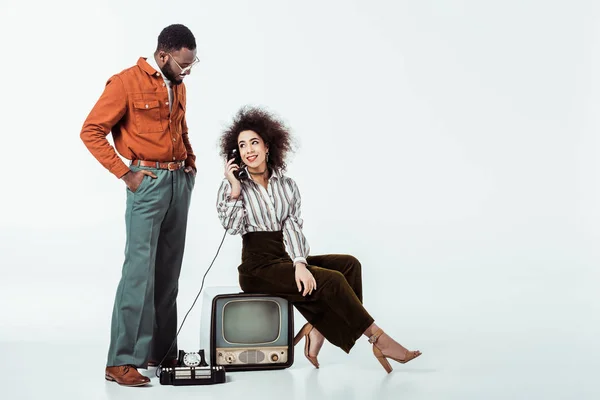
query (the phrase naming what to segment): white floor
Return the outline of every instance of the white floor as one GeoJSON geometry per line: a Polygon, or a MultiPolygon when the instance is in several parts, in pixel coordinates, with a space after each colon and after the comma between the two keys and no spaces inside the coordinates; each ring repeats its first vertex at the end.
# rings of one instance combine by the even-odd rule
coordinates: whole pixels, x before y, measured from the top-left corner
{"type": "MultiPolygon", "coordinates": [[[[455,238],[446,233],[413,232],[399,239],[390,233],[370,239],[337,231],[316,242],[331,246],[315,250],[350,249],[363,263],[364,305],[382,328],[407,347],[421,350],[424,355],[406,365],[394,363],[394,371],[388,376],[372,354],[366,339],[360,340],[349,355],[327,343],[319,356],[321,368],[315,371],[298,349],[293,367],[279,371],[229,373],[225,385],[183,387],[161,386],[154,377],[149,388],[126,388],[103,380],[114,294],[120,273],[124,238],[117,220],[112,228],[82,230],[77,234],[54,229],[16,232],[0,237],[0,253],[3,257],[0,284],[0,400],[59,399],[63,400],[130,399],[284,399],[600,399],[600,344],[600,278],[595,247],[574,234],[543,248],[516,231],[507,231],[506,237],[495,235],[497,239],[455,238]]],[[[179,305],[180,321],[191,305],[221,238],[215,235],[199,239],[200,224],[193,224],[180,281],[179,305]]],[[[240,240],[228,238],[207,278],[207,287],[236,285],[237,279],[236,263],[239,259],[240,240]]],[[[189,351],[199,349],[203,299],[201,295],[180,333],[179,347],[189,351]]],[[[296,314],[296,330],[305,322],[296,314]]],[[[153,369],[144,372],[153,377],[153,369]]]]}
{"type": "MultiPolygon", "coordinates": [[[[303,358],[300,347],[294,364],[290,369],[278,371],[229,373],[224,385],[184,387],[161,386],[153,376],[151,387],[127,388],[103,380],[108,330],[107,315],[89,316],[82,326],[76,325],[64,331],[65,340],[57,336],[49,324],[47,333],[23,316],[21,326],[5,326],[0,351],[3,361],[0,366],[0,399],[165,399],[233,399],[239,397],[254,399],[594,399],[600,398],[600,388],[596,378],[600,371],[598,318],[597,283],[584,275],[555,280],[551,283],[525,279],[496,282],[494,287],[505,288],[491,292],[484,287],[468,290],[463,287],[449,287],[443,279],[407,281],[397,296],[405,300],[415,296],[425,299],[419,306],[404,307],[399,302],[386,307],[380,301],[377,306],[380,324],[408,347],[421,349],[424,355],[407,365],[394,364],[394,371],[388,376],[373,356],[366,340],[361,340],[349,356],[328,344],[320,354],[321,370],[316,370],[303,358]],[[19,329],[22,337],[7,338],[8,334],[19,329]],[[73,340],[74,332],[89,332],[73,340]]],[[[182,349],[196,347],[197,316],[192,312],[181,335],[182,349]]],[[[83,298],[85,290],[58,286],[54,280],[43,289],[33,284],[31,295],[72,291],[83,298]]],[[[110,308],[111,297],[107,295],[102,307],[105,311],[110,308]]],[[[5,311],[16,303],[4,302],[5,311]]],[[[154,368],[143,372],[152,377],[154,368]]],[[[303,322],[297,315],[296,328],[303,322]]],[[[11,293],[6,286],[3,293],[11,293]]]]}

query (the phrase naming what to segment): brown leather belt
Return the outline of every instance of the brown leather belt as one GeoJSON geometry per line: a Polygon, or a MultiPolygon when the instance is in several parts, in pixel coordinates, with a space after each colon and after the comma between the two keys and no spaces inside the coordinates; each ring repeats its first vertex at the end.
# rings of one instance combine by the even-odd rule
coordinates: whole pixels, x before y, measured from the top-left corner
{"type": "Polygon", "coordinates": [[[135,166],[139,166],[150,167],[160,169],[165,169],[171,171],[175,171],[185,167],[185,161],[161,162],[154,161],[140,160],[135,159],[131,161],[131,165],[135,166]]]}

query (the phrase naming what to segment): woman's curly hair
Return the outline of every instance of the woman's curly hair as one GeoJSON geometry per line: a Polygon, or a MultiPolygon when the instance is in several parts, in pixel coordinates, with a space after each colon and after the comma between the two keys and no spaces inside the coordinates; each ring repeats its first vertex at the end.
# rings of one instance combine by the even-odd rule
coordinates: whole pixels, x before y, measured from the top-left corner
{"type": "Polygon", "coordinates": [[[286,167],[286,157],[288,152],[292,151],[292,141],[289,129],[277,116],[261,108],[245,106],[240,109],[235,116],[231,125],[224,130],[220,139],[220,155],[227,158],[229,152],[234,148],[239,150],[238,145],[238,137],[240,133],[247,130],[251,130],[257,133],[263,140],[269,149],[269,154],[268,167],[285,171],[286,167]]]}

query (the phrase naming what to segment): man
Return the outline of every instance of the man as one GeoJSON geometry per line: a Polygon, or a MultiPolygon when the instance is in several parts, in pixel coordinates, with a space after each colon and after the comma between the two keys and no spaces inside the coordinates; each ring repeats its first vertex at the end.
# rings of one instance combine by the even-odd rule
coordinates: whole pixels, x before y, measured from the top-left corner
{"type": "Polygon", "coordinates": [[[151,381],[140,373],[136,370],[159,362],[166,356],[165,364],[173,363],[177,353],[176,343],[170,348],[176,337],[177,323],[176,299],[178,292],[178,282],[183,255],[189,205],[196,174],[195,157],[190,143],[185,116],[186,104],[186,90],[183,81],[197,62],[195,37],[186,26],[175,24],[164,28],[158,37],[158,44],[154,55],[148,58],[140,57],[136,65],[110,77],[102,94],[85,121],[80,136],[92,155],[116,177],[124,181],[127,188],[125,257],[115,299],[112,318],[111,335],[105,378],[127,386],[143,386],[151,381]],[[106,137],[112,131],[115,148],[111,146],[106,137]],[[115,151],[131,162],[127,166],[115,151]]]}

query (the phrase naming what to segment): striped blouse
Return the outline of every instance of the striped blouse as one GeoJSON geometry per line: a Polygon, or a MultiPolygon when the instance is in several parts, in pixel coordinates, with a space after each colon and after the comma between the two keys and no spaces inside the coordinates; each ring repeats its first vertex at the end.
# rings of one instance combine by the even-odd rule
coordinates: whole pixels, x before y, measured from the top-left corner
{"type": "Polygon", "coordinates": [[[231,186],[227,178],[223,180],[218,192],[217,201],[217,212],[221,223],[228,233],[234,235],[239,234],[243,235],[248,232],[275,231],[282,231],[287,252],[295,263],[300,262],[305,262],[310,250],[308,243],[302,231],[303,223],[300,210],[301,202],[301,196],[295,181],[278,171],[274,171],[268,181],[267,189],[252,180],[251,174],[248,173],[249,179],[241,181],[241,193],[237,201],[230,198],[231,186]]]}

